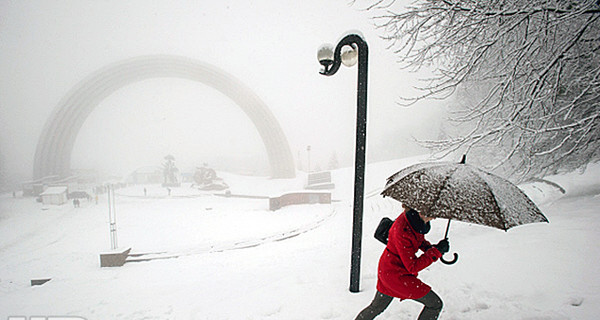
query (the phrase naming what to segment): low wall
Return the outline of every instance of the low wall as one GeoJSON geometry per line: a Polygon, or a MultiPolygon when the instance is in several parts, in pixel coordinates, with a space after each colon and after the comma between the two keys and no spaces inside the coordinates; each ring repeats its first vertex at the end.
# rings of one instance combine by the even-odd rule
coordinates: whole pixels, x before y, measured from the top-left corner
{"type": "Polygon", "coordinates": [[[323,192],[298,192],[296,193],[291,193],[285,194],[279,197],[269,198],[269,209],[272,211],[277,210],[285,206],[297,204],[331,204],[331,193],[323,192]]]}

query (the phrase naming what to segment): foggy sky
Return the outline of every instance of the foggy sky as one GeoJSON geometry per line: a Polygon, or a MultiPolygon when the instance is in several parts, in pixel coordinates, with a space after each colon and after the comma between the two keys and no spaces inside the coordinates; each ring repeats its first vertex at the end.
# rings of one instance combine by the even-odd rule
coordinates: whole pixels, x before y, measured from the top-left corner
{"type": "MultiPolygon", "coordinates": [[[[102,67],[121,60],[142,55],[169,54],[185,56],[216,66],[240,80],[263,100],[278,120],[289,142],[293,156],[305,166],[307,161],[306,146],[311,145],[311,164],[325,167],[335,151],[341,165],[351,165],[353,158],[356,99],[356,68],[342,67],[332,78],[320,75],[316,53],[319,46],[326,42],[334,44],[350,30],[360,30],[369,45],[369,69],[367,162],[400,157],[416,151],[410,136],[434,136],[438,126],[437,107],[422,105],[406,108],[397,106],[398,96],[411,91],[415,76],[399,69],[392,52],[385,49],[387,43],[380,39],[360,1],[350,7],[347,0],[167,1],[0,1],[0,151],[6,172],[23,179],[31,177],[34,153],[44,124],[60,100],[80,81],[102,67]]],[[[259,174],[268,168],[264,146],[255,128],[239,107],[216,90],[203,84],[181,79],[155,78],[123,87],[103,101],[87,119],[76,140],[71,161],[72,168],[95,168],[117,174],[125,174],[139,167],[160,164],[166,154],[173,154],[178,167],[184,170],[207,163],[214,166],[230,166],[236,170],[259,174]]]]}

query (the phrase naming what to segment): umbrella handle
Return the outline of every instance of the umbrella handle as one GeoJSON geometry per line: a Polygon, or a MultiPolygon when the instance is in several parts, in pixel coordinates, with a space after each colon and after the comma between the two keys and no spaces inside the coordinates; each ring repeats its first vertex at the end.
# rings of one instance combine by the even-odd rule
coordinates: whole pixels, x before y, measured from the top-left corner
{"type": "Polygon", "coordinates": [[[449,261],[444,259],[443,257],[440,258],[441,262],[447,265],[451,265],[457,262],[458,258],[458,254],[457,253],[453,253],[453,259],[449,261]]]}
{"type": "MultiPolygon", "coordinates": [[[[457,253],[453,253],[453,259],[449,261],[444,259],[443,256],[440,258],[441,262],[447,265],[450,265],[456,263],[458,259],[458,255],[457,253]]],[[[447,227],[445,233],[444,239],[446,240],[448,239],[448,235],[451,219],[448,219],[447,227]]]]}

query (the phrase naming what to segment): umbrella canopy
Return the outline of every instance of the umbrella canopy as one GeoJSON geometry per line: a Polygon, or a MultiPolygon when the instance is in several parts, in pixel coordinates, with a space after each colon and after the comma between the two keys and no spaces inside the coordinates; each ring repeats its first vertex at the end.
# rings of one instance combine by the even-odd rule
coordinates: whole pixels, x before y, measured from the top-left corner
{"type": "Polygon", "coordinates": [[[388,180],[382,195],[391,197],[422,213],[426,216],[451,219],[483,225],[505,230],[519,225],[538,222],[549,222],[538,207],[516,186],[507,180],[467,164],[463,162],[455,163],[442,162],[417,164],[406,168],[391,176],[388,180]]]}

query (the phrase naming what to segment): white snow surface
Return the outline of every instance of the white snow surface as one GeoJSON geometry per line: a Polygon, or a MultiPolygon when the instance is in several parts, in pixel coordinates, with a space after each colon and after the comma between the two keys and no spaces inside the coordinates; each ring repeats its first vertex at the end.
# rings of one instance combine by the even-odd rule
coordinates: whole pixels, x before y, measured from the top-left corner
{"type": "MultiPolygon", "coordinates": [[[[368,165],[365,190],[364,225],[360,293],[350,293],[349,288],[353,190],[353,171],[349,168],[333,171],[333,204],[296,205],[269,212],[267,199],[227,198],[197,191],[187,186],[173,189],[170,197],[159,185],[135,186],[117,190],[116,204],[119,247],[132,247],[132,253],[156,253],[148,257],[169,258],[142,262],[131,262],[117,268],[100,268],[99,254],[110,250],[107,196],[100,196],[99,203],[83,201],[79,209],[67,204],[60,206],[44,206],[33,199],[0,195],[0,317],[65,316],[96,319],[351,319],[370,302],[375,292],[378,259],[384,247],[372,235],[381,217],[396,218],[401,209],[399,202],[379,196],[388,176],[421,159],[411,158],[368,165]],[[30,279],[52,278],[42,286],[30,286],[30,279]],[[145,186],[149,196],[142,196],[145,186]]],[[[450,232],[451,252],[459,252],[459,261],[450,267],[437,262],[419,274],[443,298],[444,306],[440,319],[597,319],[600,312],[600,274],[598,266],[600,234],[600,165],[589,165],[587,172],[547,178],[566,188],[566,195],[546,183],[537,183],[520,186],[541,209],[551,222],[516,227],[507,231],[453,221],[450,232]]],[[[233,194],[271,196],[300,190],[306,178],[304,173],[292,181],[220,174],[231,187],[233,194]]],[[[415,319],[421,307],[417,302],[396,300],[378,319],[415,319]]],[[[433,243],[443,238],[446,221],[439,219],[432,222],[432,231],[425,237],[433,243]]]]}

